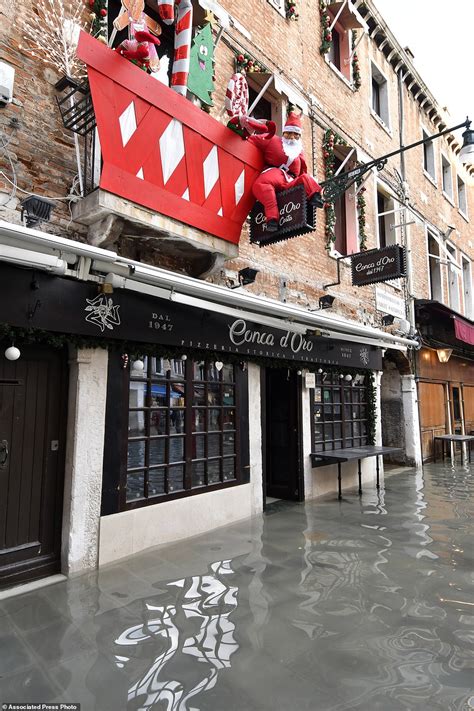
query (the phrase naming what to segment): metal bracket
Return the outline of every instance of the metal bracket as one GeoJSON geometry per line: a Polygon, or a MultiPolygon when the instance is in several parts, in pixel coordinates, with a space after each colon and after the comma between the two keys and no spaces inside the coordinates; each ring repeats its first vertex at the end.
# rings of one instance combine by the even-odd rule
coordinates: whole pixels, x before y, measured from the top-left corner
{"type": "Polygon", "coordinates": [[[339,257],[336,259],[337,263],[337,277],[338,281],[328,284],[322,286],[323,290],[327,290],[329,287],[333,286],[338,285],[341,283],[340,274],[340,263],[342,260],[350,258],[353,255],[346,255],[344,256],[339,257]]]}

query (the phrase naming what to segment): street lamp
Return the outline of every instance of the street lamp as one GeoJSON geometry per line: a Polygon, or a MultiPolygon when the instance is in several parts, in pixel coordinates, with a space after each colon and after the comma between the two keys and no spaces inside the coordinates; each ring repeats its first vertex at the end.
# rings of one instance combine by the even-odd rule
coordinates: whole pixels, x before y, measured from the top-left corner
{"type": "Polygon", "coordinates": [[[324,202],[333,202],[339,197],[352,185],[365,174],[374,168],[380,171],[384,168],[389,158],[402,153],[414,147],[428,143],[441,136],[463,127],[466,129],[463,133],[463,145],[459,154],[463,163],[468,163],[472,164],[474,161],[474,130],[470,129],[471,121],[466,117],[466,121],[456,126],[444,130],[438,133],[387,154],[381,157],[364,164],[360,165],[349,171],[335,176],[320,184],[323,189],[321,194],[324,202]]]}

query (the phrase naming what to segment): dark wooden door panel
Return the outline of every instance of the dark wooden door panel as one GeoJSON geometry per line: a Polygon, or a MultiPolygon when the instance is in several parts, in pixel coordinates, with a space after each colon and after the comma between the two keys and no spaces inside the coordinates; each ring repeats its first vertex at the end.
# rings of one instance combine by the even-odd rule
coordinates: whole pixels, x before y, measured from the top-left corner
{"type": "Polygon", "coordinates": [[[64,352],[38,346],[22,348],[22,355],[18,361],[10,362],[1,356],[6,345],[0,344],[0,441],[8,441],[8,458],[3,467],[0,443],[0,588],[59,570],[66,407],[66,370],[64,352]],[[58,449],[50,447],[54,439],[60,442],[58,449]]]}
{"type": "Polygon", "coordinates": [[[266,394],[266,495],[273,497],[291,500],[299,499],[298,468],[298,429],[297,406],[298,400],[296,380],[296,372],[285,369],[267,369],[266,394]]]}

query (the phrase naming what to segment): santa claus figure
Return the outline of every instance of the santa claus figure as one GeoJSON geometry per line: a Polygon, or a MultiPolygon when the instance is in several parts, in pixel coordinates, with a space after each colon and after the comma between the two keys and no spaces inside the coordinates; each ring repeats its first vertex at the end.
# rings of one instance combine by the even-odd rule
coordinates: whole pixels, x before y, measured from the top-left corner
{"type": "MultiPolygon", "coordinates": [[[[254,183],[252,188],[255,198],[262,203],[265,213],[268,233],[278,231],[279,223],[279,213],[276,196],[276,191],[290,188],[299,185],[303,185],[310,205],[322,208],[321,187],[307,171],[307,166],[303,155],[301,137],[302,132],[301,119],[296,113],[290,113],[287,118],[281,138],[275,135],[277,125],[272,121],[266,121],[266,133],[249,136],[247,140],[259,148],[262,152],[266,167],[254,183]]],[[[247,128],[248,117],[241,117],[241,125],[247,128]]]]}

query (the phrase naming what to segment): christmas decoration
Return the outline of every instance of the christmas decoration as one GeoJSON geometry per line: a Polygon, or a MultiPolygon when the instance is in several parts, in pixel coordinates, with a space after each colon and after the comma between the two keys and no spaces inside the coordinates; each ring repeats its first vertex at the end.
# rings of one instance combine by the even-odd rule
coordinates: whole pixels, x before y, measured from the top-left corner
{"type": "MultiPolygon", "coordinates": [[[[352,58],[352,71],[353,85],[355,90],[358,91],[362,83],[359,62],[358,57],[356,52],[354,52],[352,58]]],[[[356,33],[354,30],[352,33],[352,49],[353,51],[356,44],[356,33]]]]}
{"type": "Polygon", "coordinates": [[[81,78],[85,76],[84,66],[75,54],[80,30],[86,28],[82,20],[83,8],[81,4],[72,4],[63,0],[38,0],[35,7],[35,12],[30,9],[25,16],[20,17],[20,28],[25,33],[23,37],[25,45],[20,45],[20,49],[25,51],[61,72],[70,77],[81,78]]]}
{"type": "Polygon", "coordinates": [[[366,223],[366,202],[364,194],[366,191],[366,187],[360,187],[362,181],[360,179],[356,184],[360,188],[357,194],[357,210],[358,216],[359,238],[359,247],[360,251],[365,251],[367,247],[366,248],[367,239],[367,235],[365,231],[366,223]]]}
{"type": "Polygon", "coordinates": [[[190,65],[188,83],[188,89],[204,103],[212,107],[213,105],[211,94],[214,90],[214,48],[211,25],[207,23],[203,28],[197,31],[193,39],[193,43],[190,56],[190,65]]]}
{"type": "Polygon", "coordinates": [[[252,191],[256,199],[263,205],[266,219],[266,229],[268,233],[278,231],[280,215],[275,191],[286,189],[302,184],[310,205],[317,206],[321,188],[312,176],[308,174],[301,143],[302,126],[300,116],[294,113],[287,116],[283,130],[283,138],[276,136],[276,124],[272,121],[267,121],[267,132],[262,135],[252,135],[247,140],[261,150],[265,164],[265,169],[252,185],[252,191]]]}
{"type": "Polygon", "coordinates": [[[94,68],[89,78],[94,110],[101,144],[102,170],[99,187],[127,199],[233,243],[239,243],[243,223],[252,205],[251,184],[262,168],[262,161],[257,151],[252,151],[219,121],[207,115],[190,101],[178,99],[175,93],[151,76],[127,67],[125,61],[87,34],[82,32],[78,49],[79,56],[88,64],[93,60],[94,68]],[[136,122],[132,130],[135,149],[130,153],[130,123],[124,122],[123,111],[131,104],[126,121],[135,114],[136,122]],[[111,102],[109,97],[118,93],[121,102],[111,102]],[[179,152],[184,160],[175,160],[179,152]],[[147,121],[139,120],[146,113],[147,121]],[[205,188],[210,191],[206,197],[205,188]]]}
{"type": "Polygon", "coordinates": [[[331,23],[331,16],[327,10],[326,1],[324,0],[319,0],[319,9],[321,21],[322,29],[322,38],[320,48],[320,53],[325,54],[329,51],[332,41],[332,33],[330,29],[331,23]]]}
{"type": "Polygon", "coordinates": [[[285,0],[285,7],[286,17],[287,19],[298,20],[299,16],[297,11],[296,8],[296,0],[285,0]]]}
{"type": "Polygon", "coordinates": [[[128,25],[129,35],[128,39],[122,42],[115,50],[144,70],[159,71],[159,61],[155,46],[161,44],[156,36],[161,33],[161,25],[144,13],[144,0],[122,0],[122,5],[119,14],[114,21],[114,32],[125,29],[128,25]]]}
{"type": "MultiPolygon", "coordinates": [[[[323,145],[323,155],[325,170],[325,179],[327,180],[333,177],[335,172],[335,154],[334,147],[337,145],[348,147],[347,142],[340,136],[329,128],[324,134],[323,145]]],[[[366,221],[365,214],[366,201],[364,196],[365,188],[361,189],[357,196],[358,221],[359,229],[360,250],[362,251],[366,249],[367,236],[365,232],[366,221]]],[[[326,248],[330,249],[335,240],[335,227],[336,219],[334,203],[330,202],[324,204],[326,219],[325,235],[326,239],[326,248]]]]}
{"type": "Polygon", "coordinates": [[[246,114],[248,110],[249,92],[248,85],[244,75],[241,73],[234,73],[227,86],[225,101],[225,108],[228,115],[232,117],[246,114]]]}
{"type": "Polygon", "coordinates": [[[89,0],[89,5],[91,9],[91,34],[101,41],[107,41],[107,36],[108,32],[107,27],[107,0],[89,0]]]}
{"type": "Polygon", "coordinates": [[[158,0],[158,9],[160,17],[166,24],[172,24],[174,20],[174,5],[176,4],[177,8],[177,15],[175,25],[174,58],[171,82],[171,89],[186,97],[189,70],[191,41],[193,11],[192,0],[177,0],[174,4],[172,0],[158,0]]]}
{"type": "Polygon", "coordinates": [[[236,52],[235,57],[235,67],[237,73],[267,73],[268,69],[262,64],[248,54],[240,52],[236,52]]]}

